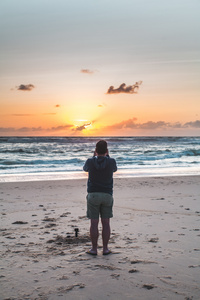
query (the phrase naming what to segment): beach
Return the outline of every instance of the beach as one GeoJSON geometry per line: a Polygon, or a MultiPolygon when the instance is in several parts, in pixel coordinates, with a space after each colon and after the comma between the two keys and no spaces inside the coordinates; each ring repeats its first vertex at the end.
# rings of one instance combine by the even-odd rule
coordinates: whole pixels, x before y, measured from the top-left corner
{"type": "Polygon", "coordinates": [[[136,299],[153,300],[160,299],[180,299],[195,300],[200,299],[200,208],[199,201],[200,197],[199,176],[180,176],[166,177],[120,178],[114,178],[114,216],[111,220],[112,233],[109,247],[113,253],[107,256],[102,256],[102,244],[100,232],[98,256],[94,257],[84,253],[90,248],[89,229],[89,221],[86,217],[86,189],[87,179],[60,180],[17,182],[0,182],[1,224],[1,272],[0,276],[1,284],[0,299],[46,299],[50,300],[59,299],[136,299]],[[78,228],[78,237],[75,237],[75,228],[78,228]]]}

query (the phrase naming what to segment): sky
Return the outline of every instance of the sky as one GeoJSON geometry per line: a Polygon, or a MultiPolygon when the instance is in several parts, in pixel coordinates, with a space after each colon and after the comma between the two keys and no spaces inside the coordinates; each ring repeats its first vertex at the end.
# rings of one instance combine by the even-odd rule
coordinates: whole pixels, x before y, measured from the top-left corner
{"type": "Polygon", "coordinates": [[[200,131],[200,13],[200,0],[194,0],[94,0],[0,0],[0,136],[191,136],[200,136],[200,131]]]}

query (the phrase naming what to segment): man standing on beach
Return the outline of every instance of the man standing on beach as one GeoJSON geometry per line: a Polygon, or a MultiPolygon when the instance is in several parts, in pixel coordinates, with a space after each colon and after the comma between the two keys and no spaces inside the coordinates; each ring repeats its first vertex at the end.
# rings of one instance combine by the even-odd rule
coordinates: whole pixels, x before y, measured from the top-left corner
{"type": "Polygon", "coordinates": [[[92,158],[87,159],[83,168],[83,170],[89,173],[88,175],[87,192],[88,192],[87,199],[87,217],[91,220],[90,229],[90,235],[92,244],[92,248],[86,253],[93,255],[97,255],[97,245],[99,233],[98,229],[99,217],[100,214],[102,225],[103,254],[103,255],[107,255],[112,252],[108,249],[108,244],[110,237],[110,218],[113,217],[112,209],[113,205],[113,172],[117,171],[117,167],[115,159],[109,157],[107,146],[107,142],[101,139],[96,145],[96,149],[92,158]]]}

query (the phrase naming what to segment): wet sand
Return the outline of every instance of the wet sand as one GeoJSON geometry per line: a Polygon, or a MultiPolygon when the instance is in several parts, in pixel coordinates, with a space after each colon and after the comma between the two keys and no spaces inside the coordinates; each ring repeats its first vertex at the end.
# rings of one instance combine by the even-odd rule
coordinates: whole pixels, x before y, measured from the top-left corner
{"type": "Polygon", "coordinates": [[[91,256],[85,253],[90,247],[89,230],[89,220],[85,217],[86,205],[86,180],[72,180],[37,182],[0,183],[1,227],[0,247],[1,251],[0,299],[79,299],[83,300],[104,299],[142,299],[146,300],[175,299],[196,300],[200,298],[200,178],[196,176],[180,177],[133,178],[115,178],[114,183],[114,216],[111,220],[112,232],[110,246],[113,253],[107,256],[102,256],[102,245],[100,233],[98,256],[91,256]],[[75,228],[78,228],[78,237],[75,237],[75,228]]]}

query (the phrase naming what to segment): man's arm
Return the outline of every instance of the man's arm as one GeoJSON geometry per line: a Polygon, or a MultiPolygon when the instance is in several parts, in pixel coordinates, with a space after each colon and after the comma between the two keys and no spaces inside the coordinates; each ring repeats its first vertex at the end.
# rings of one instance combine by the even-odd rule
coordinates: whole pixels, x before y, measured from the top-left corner
{"type": "Polygon", "coordinates": [[[115,159],[113,159],[113,163],[114,161],[113,166],[113,172],[116,172],[117,170],[117,165],[115,159]]]}
{"type": "Polygon", "coordinates": [[[88,160],[87,160],[84,165],[83,168],[84,171],[87,172],[89,171],[89,165],[88,160]]]}

